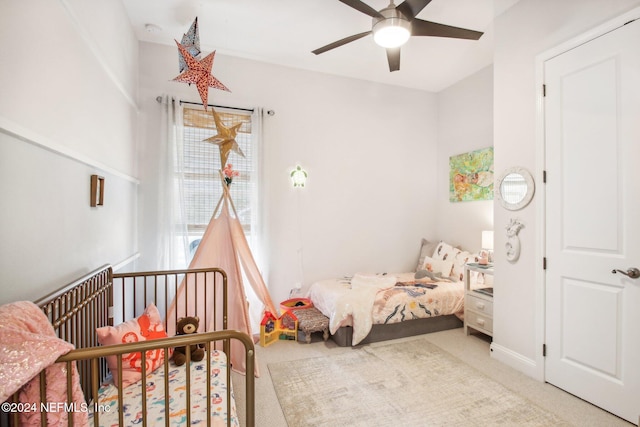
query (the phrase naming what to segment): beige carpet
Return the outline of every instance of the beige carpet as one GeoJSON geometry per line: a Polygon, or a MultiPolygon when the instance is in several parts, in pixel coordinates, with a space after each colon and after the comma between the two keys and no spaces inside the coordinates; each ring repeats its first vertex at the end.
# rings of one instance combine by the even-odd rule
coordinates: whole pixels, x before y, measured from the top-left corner
{"type": "Polygon", "coordinates": [[[330,356],[267,364],[276,393],[289,427],[314,426],[491,426],[496,425],[517,426],[558,426],[567,425],[564,421],[487,377],[468,365],[424,339],[420,338],[402,343],[378,346],[364,346],[345,353],[330,356]]]}

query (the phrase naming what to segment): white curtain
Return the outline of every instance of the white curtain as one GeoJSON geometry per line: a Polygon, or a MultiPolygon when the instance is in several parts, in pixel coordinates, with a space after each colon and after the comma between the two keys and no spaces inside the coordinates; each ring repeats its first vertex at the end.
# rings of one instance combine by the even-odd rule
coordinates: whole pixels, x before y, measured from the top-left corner
{"type": "Polygon", "coordinates": [[[251,246],[253,254],[259,265],[263,264],[262,259],[263,250],[262,245],[264,239],[261,233],[262,227],[262,214],[263,210],[262,201],[262,191],[261,184],[263,181],[263,169],[262,165],[263,153],[263,134],[262,136],[263,124],[262,109],[257,107],[252,110],[251,121],[252,132],[251,136],[256,155],[252,156],[252,170],[260,172],[257,174],[251,174],[251,186],[252,190],[251,199],[251,234],[248,238],[248,241],[251,246]]]}
{"type": "MultiPolygon", "coordinates": [[[[264,235],[263,218],[264,207],[262,197],[263,192],[261,183],[264,182],[263,153],[263,109],[259,107],[255,107],[251,116],[252,132],[252,144],[254,145],[257,155],[253,155],[253,170],[260,172],[257,174],[252,174],[252,184],[253,192],[252,197],[251,234],[248,239],[252,253],[263,279],[268,277],[268,260],[266,254],[269,252],[264,249],[266,239],[264,235]]],[[[249,313],[251,325],[253,331],[259,331],[264,307],[260,299],[251,288],[251,286],[244,286],[249,304],[249,313]]]]}
{"type": "Polygon", "coordinates": [[[182,108],[179,101],[168,95],[162,95],[161,133],[159,154],[158,179],[159,184],[157,209],[159,230],[157,253],[158,269],[179,269],[186,268],[188,261],[188,236],[183,203],[184,182],[182,148],[183,142],[182,115],[182,108]]]}

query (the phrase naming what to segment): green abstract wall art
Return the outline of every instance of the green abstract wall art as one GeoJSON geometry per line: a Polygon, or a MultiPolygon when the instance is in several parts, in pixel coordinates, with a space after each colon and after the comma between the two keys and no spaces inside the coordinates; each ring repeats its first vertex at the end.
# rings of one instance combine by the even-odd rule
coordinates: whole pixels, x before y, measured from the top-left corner
{"type": "Polygon", "coordinates": [[[493,147],[490,147],[450,157],[450,184],[449,186],[450,202],[474,201],[479,200],[493,200],[494,196],[494,156],[493,147]]]}

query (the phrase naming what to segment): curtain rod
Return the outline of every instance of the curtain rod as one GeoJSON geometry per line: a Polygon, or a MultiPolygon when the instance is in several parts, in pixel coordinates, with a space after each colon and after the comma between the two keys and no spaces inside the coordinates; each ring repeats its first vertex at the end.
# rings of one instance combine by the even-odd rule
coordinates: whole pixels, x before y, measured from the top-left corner
{"type": "MultiPolygon", "coordinates": [[[[236,107],[222,106],[222,105],[207,104],[208,107],[223,108],[242,111],[252,112],[255,110],[253,109],[244,108],[236,107]]],[[[200,106],[204,105],[202,103],[192,102],[179,100],[180,104],[200,105],[200,106]]]]}
{"type": "MultiPolygon", "coordinates": [[[[256,110],[245,108],[235,107],[223,106],[221,105],[207,104],[208,107],[224,108],[229,109],[251,112],[253,113],[256,110]]],[[[201,103],[179,100],[180,104],[200,105],[200,106],[204,105],[201,103]]],[[[271,110],[268,110],[267,113],[270,117],[271,116],[275,115],[275,111],[271,110]]],[[[162,96],[157,96],[156,99],[157,102],[160,103],[162,102],[162,96]]],[[[173,102],[173,97],[172,100],[173,102]]]]}

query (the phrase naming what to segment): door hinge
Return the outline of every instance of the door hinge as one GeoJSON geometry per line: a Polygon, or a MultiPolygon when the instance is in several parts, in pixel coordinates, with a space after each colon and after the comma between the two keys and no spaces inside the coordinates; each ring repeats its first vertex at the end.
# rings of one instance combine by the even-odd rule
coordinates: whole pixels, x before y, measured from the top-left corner
{"type": "Polygon", "coordinates": [[[546,183],[547,181],[547,171],[545,170],[543,170],[543,183],[546,183]]]}
{"type": "Polygon", "coordinates": [[[546,344],[543,344],[542,353],[543,357],[546,357],[546,344]]]}
{"type": "Polygon", "coordinates": [[[547,258],[545,257],[543,257],[543,270],[546,270],[547,268],[547,258]]]}
{"type": "Polygon", "coordinates": [[[546,84],[543,84],[542,87],[542,93],[543,97],[546,97],[546,84]]]}

